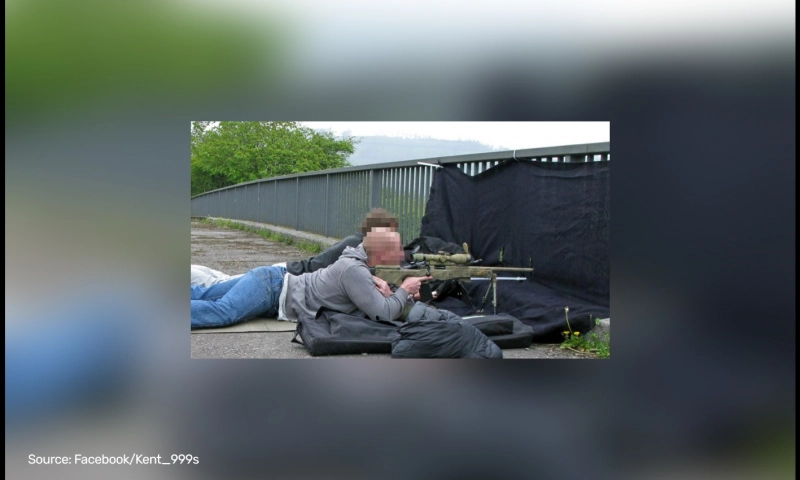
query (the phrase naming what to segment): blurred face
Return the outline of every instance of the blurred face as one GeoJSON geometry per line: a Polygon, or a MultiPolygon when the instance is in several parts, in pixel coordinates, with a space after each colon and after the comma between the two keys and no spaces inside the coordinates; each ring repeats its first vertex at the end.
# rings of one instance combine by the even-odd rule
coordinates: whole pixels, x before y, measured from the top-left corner
{"type": "Polygon", "coordinates": [[[388,227],[379,227],[383,230],[372,229],[374,230],[368,234],[366,241],[368,245],[369,258],[371,265],[398,265],[402,262],[404,255],[399,234],[390,230],[388,227]]]}

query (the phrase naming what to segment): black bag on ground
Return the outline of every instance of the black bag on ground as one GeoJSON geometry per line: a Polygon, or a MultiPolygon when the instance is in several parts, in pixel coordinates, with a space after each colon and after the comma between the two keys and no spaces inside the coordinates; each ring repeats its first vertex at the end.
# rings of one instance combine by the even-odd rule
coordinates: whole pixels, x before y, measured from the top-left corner
{"type": "MultiPolygon", "coordinates": [[[[431,349],[430,354],[439,358],[451,355],[445,349],[462,342],[462,348],[471,349],[474,355],[461,351],[456,358],[502,358],[502,352],[496,357],[484,357],[486,347],[490,350],[495,346],[501,349],[512,348],[525,348],[530,346],[533,335],[532,328],[507,314],[461,317],[452,312],[438,309],[418,302],[408,315],[408,323],[396,321],[374,321],[366,317],[321,309],[315,318],[300,319],[291,342],[304,346],[312,356],[338,355],[355,355],[365,353],[385,354],[394,353],[393,342],[400,339],[404,331],[406,340],[414,340],[418,346],[426,342],[431,349]],[[443,349],[436,352],[432,342],[437,338],[442,339],[449,332],[454,340],[443,349]],[[453,325],[444,325],[449,320],[450,324],[461,322],[475,328],[457,327],[453,325]],[[471,335],[475,336],[477,343],[464,342],[471,335]],[[488,337],[490,345],[482,344],[482,337],[488,337]],[[409,324],[421,322],[432,324],[411,326],[409,324]],[[437,327],[432,325],[437,323],[442,325],[437,327]]],[[[401,355],[402,348],[409,348],[409,343],[397,350],[397,356],[401,355]]]]}
{"type": "MultiPolygon", "coordinates": [[[[470,358],[503,359],[502,350],[477,328],[454,314],[444,310],[438,310],[419,301],[412,309],[405,324],[399,328],[399,337],[392,342],[391,354],[393,358],[470,358]]],[[[504,328],[500,322],[495,322],[495,330],[506,331],[513,328],[513,324],[507,323],[504,328]]]]}
{"type": "Polygon", "coordinates": [[[532,327],[525,324],[516,318],[504,313],[492,315],[475,315],[462,317],[462,319],[475,327],[490,338],[496,345],[502,349],[525,348],[529,347],[533,341],[534,331],[532,327]]]}
{"type": "Polygon", "coordinates": [[[297,328],[291,341],[305,346],[312,356],[376,353],[386,354],[391,353],[392,341],[399,337],[398,328],[403,322],[389,321],[375,321],[369,318],[334,311],[322,308],[314,319],[308,318],[298,320],[297,328]]]}

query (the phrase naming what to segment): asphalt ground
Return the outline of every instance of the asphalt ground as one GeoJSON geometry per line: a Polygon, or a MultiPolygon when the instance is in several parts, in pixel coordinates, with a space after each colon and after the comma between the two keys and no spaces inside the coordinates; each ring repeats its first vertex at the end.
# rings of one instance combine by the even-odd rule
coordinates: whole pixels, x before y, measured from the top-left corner
{"type": "MultiPolygon", "coordinates": [[[[290,245],[264,239],[257,234],[208,224],[198,220],[191,220],[191,263],[206,266],[233,275],[245,273],[251,268],[310,257],[310,253],[290,245]]],[[[346,355],[312,357],[302,345],[291,343],[292,332],[252,332],[246,333],[191,334],[191,358],[219,358],[242,359],[251,358],[274,359],[307,359],[330,360],[346,358],[391,358],[390,354],[346,355]]],[[[503,350],[504,358],[514,359],[595,358],[591,355],[561,349],[559,345],[545,344],[535,344],[528,348],[503,350]]]]}

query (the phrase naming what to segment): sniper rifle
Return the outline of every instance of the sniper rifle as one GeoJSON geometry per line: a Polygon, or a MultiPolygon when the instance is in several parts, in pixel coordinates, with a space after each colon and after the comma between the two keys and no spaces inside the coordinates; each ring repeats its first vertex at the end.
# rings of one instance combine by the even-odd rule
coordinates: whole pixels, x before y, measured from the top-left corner
{"type": "MultiPolygon", "coordinates": [[[[441,251],[435,254],[411,253],[413,262],[408,265],[398,266],[379,265],[374,268],[374,275],[395,286],[400,286],[405,278],[431,276],[433,280],[454,280],[458,282],[469,282],[474,279],[486,279],[491,281],[491,286],[486,292],[478,312],[482,314],[484,305],[491,289],[493,293],[493,308],[496,315],[497,302],[496,287],[498,278],[496,272],[500,271],[533,272],[533,268],[470,266],[482,260],[474,260],[469,253],[468,246],[464,243],[465,254],[449,254],[441,251]]],[[[432,298],[431,288],[427,281],[422,283],[420,291],[420,297],[422,301],[429,302],[432,298]]]]}

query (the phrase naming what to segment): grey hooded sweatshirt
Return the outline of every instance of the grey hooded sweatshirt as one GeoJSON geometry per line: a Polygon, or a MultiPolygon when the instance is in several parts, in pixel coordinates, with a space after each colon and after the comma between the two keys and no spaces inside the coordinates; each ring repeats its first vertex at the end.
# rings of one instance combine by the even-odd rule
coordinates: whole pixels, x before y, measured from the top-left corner
{"type": "Polygon", "coordinates": [[[359,311],[374,320],[394,320],[400,318],[406,306],[414,303],[404,289],[398,288],[390,297],[385,297],[375,288],[375,284],[366,262],[368,258],[362,244],[355,248],[347,247],[337,261],[326,268],[297,276],[288,274],[285,305],[287,318],[295,321],[299,318],[314,318],[321,307],[326,307],[340,312],[359,315],[359,311]]]}

